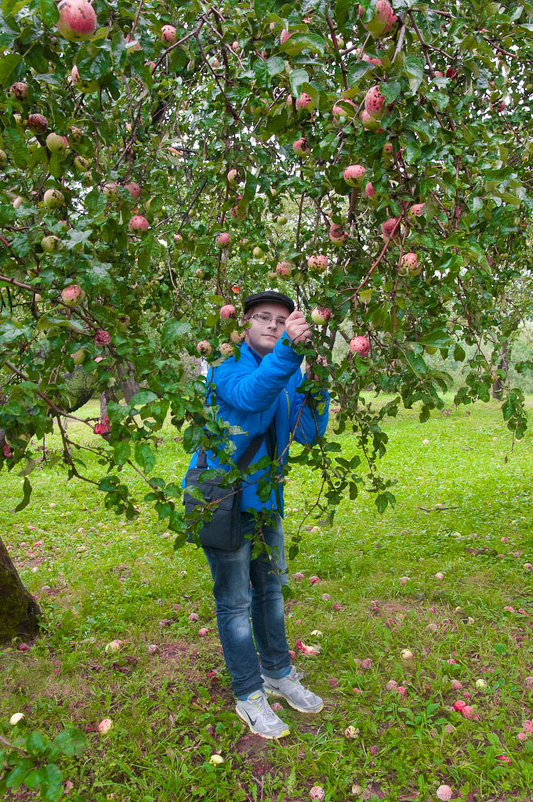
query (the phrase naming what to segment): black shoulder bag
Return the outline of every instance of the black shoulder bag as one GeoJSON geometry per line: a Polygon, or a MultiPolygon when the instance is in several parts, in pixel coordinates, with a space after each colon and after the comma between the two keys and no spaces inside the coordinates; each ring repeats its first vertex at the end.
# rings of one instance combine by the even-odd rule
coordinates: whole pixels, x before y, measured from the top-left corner
{"type": "MultiPolygon", "coordinates": [[[[185,490],[183,501],[185,508],[185,521],[189,518],[199,504],[206,504],[212,512],[211,518],[197,533],[201,545],[228,551],[235,551],[241,546],[241,507],[242,483],[240,479],[222,488],[223,476],[208,477],[206,454],[202,449],[199,454],[197,466],[188,470],[186,475],[185,490]],[[203,503],[186,492],[188,487],[199,488],[203,496],[203,503]],[[205,477],[200,480],[202,473],[205,477]]],[[[265,433],[256,436],[237,462],[237,468],[242,472],[248,467],[265,437],[265,433]]],[[[273,419],[266,433],[267,437],[271,442],[271,428],[275,432],[273,419]]],[[[191,532],[188,542],[198,542],[191,532]]]]}

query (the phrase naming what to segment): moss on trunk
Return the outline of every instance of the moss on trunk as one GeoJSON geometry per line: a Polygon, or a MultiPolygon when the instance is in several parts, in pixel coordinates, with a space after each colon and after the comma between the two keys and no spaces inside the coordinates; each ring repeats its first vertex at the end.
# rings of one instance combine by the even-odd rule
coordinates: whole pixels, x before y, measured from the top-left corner
{"type": "Polygon", "coordinates": [[[29,592],[24,586],[8,554],[4,544],[0,537],[0,643],[6,643],[16,636],[27,637],[38,633],[39,625],[40,608],[29,592]]]}

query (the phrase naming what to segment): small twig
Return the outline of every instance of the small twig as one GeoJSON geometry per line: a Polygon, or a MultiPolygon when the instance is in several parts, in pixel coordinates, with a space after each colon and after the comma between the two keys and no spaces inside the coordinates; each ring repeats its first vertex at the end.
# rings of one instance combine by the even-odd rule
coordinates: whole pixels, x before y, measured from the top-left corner
{"type": "Polygon", "coordinates": [[[199,36],[196,33],[195,37],[202,56],[205,63],[213,76],[218,87],[226,102],[226,110],[230,113],[234,120],[241,123],[243,122],[236,110],[233,107],[225,91],[221,84],[219,79],[207,57],[203,48],[200,42],[199,36]]]}
{"type": "Polygon", "coordinates": [[[406,27],[404,20],[401,26],[400,32],[391,63],[395,63],[394,62],[398,54],[401,52],[403,45],[406,33],[406,27]]]}
{"type": "MultiPolygon", "coordinates": [[[[37,388],[37,395],[58,415],[89,425],[86,420],[77,417],[60,408],[41,391],[37,388]]],[[[14,373],[25,381],[31,381],[29,377],[17,368],[7,359],[4,364],[14,373]]]]}
{"type": "Polygon", "coordinates": [[[343,77],[343,81],[345,90],[349,89],[348,88],[348,81],[347,76],[346,69],[340,55],[338,44],[334,28],[333,23],[328,12],[326,18],[327,23],[330,31],[333,47],[340,59],[340,64],[343,77]]]}
{"type": "Polygon", "coordinates": [[[142,8],[144,0],[140,0],[132,28],[130,32],[130,36],[133,36],[139,21],[142,8]]]}
{"type": "Polygon", "coordinates": [[[8,283],[17,287],[21,289],[27,290],[31,292],[35,295],[40,294],[41,290],[33,287],[29,285],[22,283],[10,278],[0,274],[0,281],[8,283]]]}
{"type": "Polygon", "coordinates": [[[367,274],[361,282],[357,288],[355,292],[357,294],[367,282],[374,271],[381,261],[389,246],[401,222],[401,217],[399,217],[396,222],[392,230],[390,236],[386,240],[384,245],[376,261],[372,265],[370,269],[367,274]]]}
{"type": "Polygon", "coordinates": [[[428,513],[431,512],[439,512],[447,510],[459,509],[461,507],[457,506],[452,506],[448,507],[440,506],[434,506],[436,507],[430,509],[419,506],[417,506],[417,509],[419,509],[423,511],[428,513]]]}
{"type": "Polygon", "coordinates": [[[28,753],[19,747],[16,746],[10,742],[0,734],[0,743],[22,755],[26,757],[28,756],[28,753]]]}

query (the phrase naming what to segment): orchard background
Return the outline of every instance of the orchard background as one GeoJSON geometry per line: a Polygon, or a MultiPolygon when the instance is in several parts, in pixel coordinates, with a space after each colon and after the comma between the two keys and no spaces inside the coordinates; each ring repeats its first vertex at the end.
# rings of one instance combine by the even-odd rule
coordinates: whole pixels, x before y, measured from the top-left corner
{"type": "MultiPolygon", "coordinates": [[[[332,397],[337,435],[354,426],[360,452],[348,458],[333,439],[295,457],[324,477],[314,509],[331,521],[340,499],[368,489],[381,513],[394,502],[391,478],[384,479],[375,463],[387,450],[387,418],[416,403],[421,422],[444,405],[444,393],[453,386],[447,365],[463,366],[454,405],[501,398],[503,418],[515,438],[523,437],[527,425],[521,379],[532,366],[530,347],[513,359],[513,345],[531,314],[531,70],[533,63],[533,6],[521,3],[394,3],[303,2],[286,4],[272,0],[212,5],[200,2],[146,3],[66,1],[3,0],[0,34],[0,165],[0,470],[20,476],[19,513],[31,502],[32,471],[62,463],[69,478],[84,479],[100,490],[106,507],[132,521],[139,500],[123,477],[131,465],[147,486],[144,496],[181,546],[185,540],[179,481],[166,481],[158,467],[164,421],[168,420],[187,452],[224,438],[213,410],[204,408],[205,385],[195,364],[200,352],[213,364],[230,354],[240,335],[239,304],[243,296],[269,286],[290,294],[315,323],[312,343],[305,352],[317,375],[305,388],[327,383],[332,397]],[[100,414],[76,415],[88,400],[101,397],[100,414]],[[82,36],[73,32],[72,14],[82,16],[82,36]],[[54,428],[60,433],[60,446],[45,447],[54,428]],[[100,468],[97,475],[85,465],[94,455],[100,468]],[[101,439],[84,439],[76,422],[101,439]],[[387,399],[376,405],[368,389],[387,399]]],[[[36,630],[38,607],[21,583],[0,540],[0,577],[7,592],[0,604],[0,637],[36,630]]]]}

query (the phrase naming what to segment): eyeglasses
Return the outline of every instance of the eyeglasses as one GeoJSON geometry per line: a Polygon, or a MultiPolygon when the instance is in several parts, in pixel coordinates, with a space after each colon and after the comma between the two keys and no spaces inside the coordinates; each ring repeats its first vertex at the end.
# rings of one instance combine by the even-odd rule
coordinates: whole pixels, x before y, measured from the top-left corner
{"type": "MultiPolygon", "coordinates": [[[[254,318],[266,326],[270,324],[274,319],[272,315],[263,312],[251,315],[250,318],[254,318]]],[[[284,327],[286,322],[286,318],[279,317],[275,319],[276,325],[278,327],[284,327]]]]}

